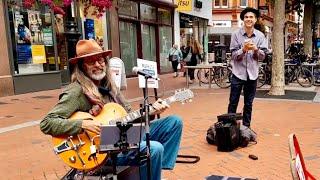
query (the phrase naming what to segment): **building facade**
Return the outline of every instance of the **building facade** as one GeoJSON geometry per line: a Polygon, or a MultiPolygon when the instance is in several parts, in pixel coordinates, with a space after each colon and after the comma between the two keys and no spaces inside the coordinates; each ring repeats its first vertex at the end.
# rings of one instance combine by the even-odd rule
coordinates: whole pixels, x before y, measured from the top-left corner
{"type": "Polygon", "coordinates": [[[174,13],[176,6],[173,0],[164,0],[154,1],[142,0],[138,1],[120,0],[112,0],[113,6],[105,13],[100,17],[94,15],[94,9],[87,4],[80,1],[74,1],[71,6],[65,9],[66,15],[55,14],[50,8],[37,3],[31,7],[24,7],[22,0],[12,1],[6,0],[0,2],[0,23],[4,25],[0,27],[0,39],[3,44],[3,48],[0,48],[1,59],[2,65],[0,69],[0,96],[4,96],[59,88],[63,85],[70,83],[70,68],[68,64],[68,59],[75,56],[75,45],[79,39],[94,39],[105,49],[112,49],[112,57],[120,57],[124,62],[127,76],[132,76],[131,70],[136,64],[138,58],[144,59],[157,62],[158,66],[158,72],[163,73],[171,71],[171,64],[165,60],[166,56],[174,41],[174,13]]]}
{"type": "Polygon", "coordinates": [[[180,7],[184,5],[179,4],[180,0],[176,0],[176,4],[179,6],[174,14],[174,27],[175,31],[174,34],[175,40],[175,44],[180,45],[180,47],[188,46],[190,41],[198,41],[203,48],[203,55],[205,61],[208,56],[208,27],[212,26],[212,5],[211,1],[201,0],[188,1],[190,2],[189,6],[180,7]]]}
{"type": "MultiPolygon", "coordinates": [[[[267,39],[269,49],[271,49],[271,45],[273,25],[273,9],[269,3],[265,0],[212,0],[213,12],[212,10],[213,18],[213,27],[209,27],[209,53],[216,52],[216,46],[225,46],[227,51],[230,44],[231,37],[232,33],[241,27],[243,22],[240,18],[240,14],[243,9],[247,7],[252,7],[260,10],[261,16],[260,20],[264,26],[265,30],[265,35],[267,39]]],[[[285,47],[288,47],[296,37],[298,32],[298,27],[296,18],[297,16],[295,12],[291,13],[286,13],[286,21],[284,29],[284,37],[285,47]]],[[[224,56],[225,52],[221,54],[224,56]]],[[[221,58],[224,59],[224,57],[221,58]]]]}

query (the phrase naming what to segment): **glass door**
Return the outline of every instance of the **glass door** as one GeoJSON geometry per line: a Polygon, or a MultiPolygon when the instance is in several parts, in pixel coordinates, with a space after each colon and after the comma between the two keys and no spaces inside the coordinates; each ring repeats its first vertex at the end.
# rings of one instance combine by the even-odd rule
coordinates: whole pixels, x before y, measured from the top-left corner
{"type": "Polygon", "coordinates": [[[125,65],[126,75],[128,75],[132,74],[132,68],[137,65],[137,31],[136,24],[129,22],[127,22],[119,21],[120,39],[120,48],[121,58],[123,61],[125,65]]]}
{"type": "Polygon", "coordinates": [[[160,27],[159,28],[159,34],[160,58],[160,68],[161,72],[168,72],[172,71],[172,69],[171,62],[167,60],[169,52],[172,46],[172,27],[170,26],[162,26],[160,27]]]}
{"type": "Polygon", "coordinates": [[[155,27],[150,25],[142,24],[141,23],[142,45],[142,49],[143,59],[152,61],[156,61],[156,42],[155,27]]]}

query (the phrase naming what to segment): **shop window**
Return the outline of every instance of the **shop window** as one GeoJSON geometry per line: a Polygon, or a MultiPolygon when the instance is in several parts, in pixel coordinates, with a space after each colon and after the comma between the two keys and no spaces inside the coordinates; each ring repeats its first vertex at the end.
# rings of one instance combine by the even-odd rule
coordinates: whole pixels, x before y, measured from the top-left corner
{"type": "Polygon", "coordinates": [[[136,2],[123,0],[119,0],[118,3],[118,8],[119,6],[118,12],[120,17],[124,17],[133,19],[137,19],[138,17],[138,4],[136,2]]]}
{"type": "Polygon", "coordinates": [[[225,40],[225,43],[223,43],[227,46],[225,47],[229,47],[227,49],[227,52],[231,50],[229,50],[231,39],[231,35],[226,35],[224,36],[225,40]]]}
{"type": "Polygon", "coordinates": [[[126,74],[128,75],[132,74],[132,68],[138,64],[136,62],[137,58],[137,34],[136,36],[137,29],[135,23],[125,22],[120,21],[119,23],[120,39],[120,48],[121,58],[123,61],[125,65],[126,74]]]}
{"type": "Polygon", "coordinates": [[[168,26],[163,26],[159,27],[160,50],[160,71],[163,72],[167,72],[171,70],[171,62],[166,59],[168,56],[169,51],[172,46],[172,27],[168,26]]]}
{"type": "Polygon", "coordinates": [[[228,0],[214,0],[214,8],[227,8],[228,6],[228,0]]]}
{"type": "Polygon", "coordinates": [[[147,60],[156,61],[156,49],[155,32],[155,27],[153,26],[142,24],[141,23],[142,35],[142,47],[143,59],[147,60]]]}
{"type": "Polygon", "coordinates": [[[156,21],[156,8],[145,4],[143,4],[141,2],[140,7],[140,12],[141,20],[145,21],[149,21],[154,22],[156,21]]]}
{"type": "Polygon", "coordinates": [[[14,70],[15,74],[24,74],[41,73],[49,71],[55,71],[57,66],[56,65],[53,37],[53,29],[51,12],[48,7],[42,6],[36,6],[31,9],[24,9],[21,2],[19,2],[14,6],[8,7],[10,26],[10,30],[12,41],[12,45],[14,70]]]}
{"type": "Polygon", "coordinates": [[[159,23],[164,24],[170,25],[172,24],[171,21],[171,12],[167,10],[163,9],[160,9],[159,7],[158,12],[158,19],[159,23]]]}
{"type": "Polygon", "coordinates": [[[248,5],[248,0],[240,0],[240,7],[247,7],[248,5]]]}

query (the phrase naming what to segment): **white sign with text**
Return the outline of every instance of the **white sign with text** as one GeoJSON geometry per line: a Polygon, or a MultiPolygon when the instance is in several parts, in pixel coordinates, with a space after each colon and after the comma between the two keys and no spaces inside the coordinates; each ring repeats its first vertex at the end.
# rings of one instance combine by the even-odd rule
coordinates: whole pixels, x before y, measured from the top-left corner
{"type": "MultiPolygon", "coordinates": [[[[157,63],[153,61],[141,59],[137,59],[137,64],[138,68],[147,73],[155,77],[158,77],[157,68],[157,63]]],[[[147,87],[150,88],[158,88],[158,81],[154,79],[148,79],[147,83],[147,87]]],[[[139,88],[145,88],[145,77],[141,75],[138,76],[139,84],[139,88]]]]}

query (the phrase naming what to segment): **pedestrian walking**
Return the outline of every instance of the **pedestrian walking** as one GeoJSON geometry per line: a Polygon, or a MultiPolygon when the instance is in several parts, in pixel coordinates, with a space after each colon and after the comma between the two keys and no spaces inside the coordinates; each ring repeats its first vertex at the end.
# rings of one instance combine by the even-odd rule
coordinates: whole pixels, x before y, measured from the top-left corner
{"type": "MultiPolygon", "coordinates": [[[[202,60],[202,55],[201,57],[202,52],[202,48],[200,42],[199,44],[198,40],[191,40],[187,47],[185,49],[183,57],[184,57],[184,62],[185,62],[187,66],[195,66],[199,63],[198,62],[202,60]]],[[[194,73],[195,69],[188,68],[189,82],[190,84],[194,83],[194,73]]]]}
{"type": "Polygon", "coordinates": [[[244,22],[243,27],[233,33],[231,39],[230,48],[232,55],[231,63],[232,67],[232,73],[231,86],[228,109],[228,113],[236,113],[238,105],[241,92],[243,90],[244,97],[243,118],[243,125],[250,127],[251,123],[252,110],[252,106],[256,91],[257,81],[259,69],[258,61],[263,61],[265,57],[265,53],[267,52],[267,41],[263,33],[255,29],[254,26],[256,22],[260,15],[259,11],[253,8],[248,7],[241,12],[240,17],[244,22]]]}
{"type": "Polygon", "coordinates": [[[179,45],[174,44],[170,50],[169,49],[168,57],[167,59],[171,62],[174,73],[174,77],[178,77],[179,75],[178,68],[178,64],[179,66],[180,61],[183,57],[182,53],[178,46],[179,45]]]}

